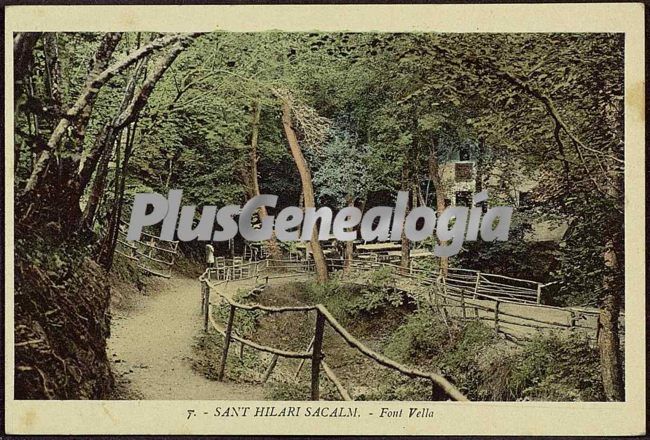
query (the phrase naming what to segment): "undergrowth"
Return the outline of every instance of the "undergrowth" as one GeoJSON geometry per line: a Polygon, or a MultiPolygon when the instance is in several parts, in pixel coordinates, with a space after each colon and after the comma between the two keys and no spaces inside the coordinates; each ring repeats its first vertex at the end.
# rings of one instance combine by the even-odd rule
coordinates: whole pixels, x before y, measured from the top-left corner
{"type": "MultiPolygon", "coordinates": [[[[283,401],[306,401],[311,399],[311,392],[310,383],[306,382],[301,382],[279,381],[275,380],[265,384],[265,397],[270,400],[283,401]]],[[[331,401],[341,400],[340,396],[334,385],[321,373],[319,383],[319,396],[320,400],[331,401]]]]}
{"type": "MultiPolygon", "coordinates": [[[[516,347],[495,335],[494,330],[477,321],[465,322],[443,319],[435,309],[423,307],[408,313],[409,301],[391,286],[393,274],[382,270],[366,274],[365,283],[349,284],[334,275],[327,283],[303,283],[299,301],[310,304],[322,303],[344,327],[355,329],[362,340],[373,340],[380,345],[377,349],[400,363],[427,371],[435,371],[443,375],[472,401],[504,401],[527,400],[550,401],[597,401],[604,400],[597,350],[583,336],[560,334],[540,334],[521,347],[516,347]],[[400,309],[407,315],[401,324],[377,340],[377,329],[364,324],[385,321],[396,309],[400,309]]],[[[357,383],[349,383],[350,389],[360,390],[353,397],[357,400],[429,400],[431,396],[431,384],[426,380],[414,380],[390,370],[382,370],[371,380],[364,372],[357,383]]],[[[240,359],[235,353],[228,357],[227,373],[230,379],[245,381],[259,381],[268,362],[250,350],[240,359]]],[[[274,375],[265,386],[266,398],[273,400],[308,400],[310,395],[308,380],[294,381],[274,375]]],[[[199,366],[208,377],[215,378],[221,351],[222,338],[218,335],[198,342],[214,354],[199,366]]],[[[237,314],[234,327],[244,337],[254,333],[262,316],[261,312],[237,314]]],[[[340,400],[338,393],[328,380],[323,377],[321,393],[323,400],[340,400]]],[[[215,316],[222,323],[227,321],[228,307],[219,307],[215,316]]],[[[241,298],[244,292],[240,292],[234,297],[241,298]]]]}
{"type": "Polygon", "coordinates": [[[353,284],[342,281],[338,275],[333,275],[327,283],[308,282],[304,284],[304,302],[312,304],[322,303],[336,318],[343,326],[347,325],[359,318],[372,318],[388,310],[410,305],[410,301],[398,290],[394,288],[395,276],[389,268],[381,268],[376,270],[368,271],[362,283],[353,284]]]}
{"type": "MultiPolygon", "coordinates": [[[[515,348],[494,335],[494,330],[476,321],[461,325],[450,323],[449,327],[431,309],[421,309],[409,317],[406,323],[396,330],[384,348],[385,355],[401,362],[440,372],[471,400],[511,401],[517,400],[566,401],[596,401],[603,400],[602,382],[600,377],[598,352],[586,338],[576,335],[569,336],[557,334],[538,335],[521,348],[515,348]]],[[[396,399],[419,399],[427,396],[428,388],[400,378],[388,378],[375,397],[389,400],[396,399]]]]}

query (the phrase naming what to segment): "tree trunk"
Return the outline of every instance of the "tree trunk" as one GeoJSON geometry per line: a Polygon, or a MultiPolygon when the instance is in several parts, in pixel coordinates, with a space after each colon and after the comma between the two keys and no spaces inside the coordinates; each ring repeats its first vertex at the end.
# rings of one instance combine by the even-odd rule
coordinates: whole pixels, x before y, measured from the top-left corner
{"type": "MultiPolygon", "coordinates": [[[[121,166],[116,168],[115,183],[115,200],[112,208],[108,228],[108,232],[103,242],[99,254],[98,261],[108,272],[111,269],[119,235],[119,229],[122,212],[126,179],[128,175],[128,164],[133,151],[137,119],[133,122],[133,126],[128,128],[127,133],[124,150],[124,156],[121,166]]],[[[119,163],[119,153],[116,157],[116,163],[119,163]]],[[[117,152],[119,152],[120,146],[118,142],[117,148],[117,152]]]]}
{"type": "MultiPolygon", "coordinates": [[[[250,160],[251,165],[250,172],[250,180],[253,197],[260,195],[260,189],[259,185],[257,164],[259,159],[258,152],[259,129],[261,113],[261,106],[258,101],[253,103],[253,113],[250,160]]],[[[274,232],[269,241],[269,248],[272,259],[278,261],[282,260],[282,253],[274,232]]],[[[261,206],[259,210],[259,216],[261,221],[268,216],[268,212],[265,206],[261,206]]]]}
{"type": "MultiPolygon", "coordinates": [[[[83,221],[84,227],[92,231],[95,220],[96,213],[105,190],[106,183],[106,179],[108,175],[108,165],[113,152],[114,138],[110,145],[103,149],[102,154],[99,160],[97,172],[90,191],[89,197],[84,210],[83,221]]],[[[103,130],[109,130],[108,123],[103,130]]],[[[107,141],[103,140],[103,142],[109,143],[107,141]]]]}
{"type": "MultiPolygon", "coordinates": [[[[437,139],[433,138],[431,144],[428,163],[429,167],[429,178],[433,184],[436,195],[436,209],[438,217],[440,216],[445,209],[445,192],[438,160],[437,155],[437,139]]],[[[448,257],[440,257],[440,270],[443,277],[447,276],[449,264],[449,261],[448,257]]],[[[438,241],[442,245],[446,243],[438,241]]]]}
{"type": "MultiPolygon", "coordinates": [[[[75,101],[58,122],[49,139],[45,150],[41,152],[35,163],[30,176],[26,183],[19,201],[20,209],[38,204],[41,209],[35,210],[44,221],[57,221],[62,227],[65,236],[75,233],[81,224],[82,216],[79,202],[89,178],[82,181],[79,174],[80,159],[83,155],[83,142],[94,104],[101,88],[113,77],[153,52],[180,40],[179,47],[173,48],[167,58],[174,58],[190,38],[198,34],[182,35],[178,34],[159,38],[131,53],[127,57],[108,67],[108,63],[121,37],[122,33],[107,33],[103,38],[92,61],[84,87],[75,101]],[[53,158],[58,156],[59,160],[53,165],[53,158]],[[66,154],[59,155],[59,151],[66,154]]],[[[118,129],[128,124],[145,104],[159,76],[152,76],[149,83],[144,84],[138,97],[131,103],[127,112],[128,116],[118,121],[118,129]]],[[[166,68],[156,72],[161,76],[166,68]]],[[[95,170],[91,168],[90,175],[95,170]]]]}
{"type": "Polygon", "coordinates": [[[19,209],[25,208],[28,204],[39,208],[32,211],[32,215],[40,217],[43,222],[55,221],[60,225],[64,237],[76,231],[76,227],[81,219],[81,211],[79,205],[81,194],[76,176],[83,150],[83,141],[94,103],[103,83],[94,82],[97,75],[106,68],[115,48],[121,39],[122,33],[106,33],[103,38],[93,58],[92,65],[81,93],[75,103],[56,124],[45,149],[41,152],[35,162],[30,176],[18,201],[19,209]]]}
{"type": "Polygon", "coordinates": [[[607,292],[600,310],[599,321],[598,343],[601,362],[601,373],[606,399],[610,401],[624,401],[625,397],[624,384],[620,348],[620,341],[618,329],[621,304],[620,286],[615,282],[613,274],[619,269],[613,241],[609,239],[603,257],[607,273],[604,278],[604,287],[607,292]]]}
{"type": "Polygon", "coordinates": [[[53,113],[59,119],[62,115],[62,111],[64,107],[64,102],[61,81],[61,72],[58,54],[57,33],[46,33],[44,39],[44,49],[46,61],[47,83],[48,92],[52,101],[54,110],[53,113]]]}
{"type": "MultiPolygon", "coordinates": [[[[289,102],[283,98],[282,103],[282,122],[286,137],[292,154],[300,175],[304,199],[304,208],[315,207],[315,201],[311,173],[308,165],[301,150],[297,137],[292,125],[291,108],[289,102]]],[[[314,259],[318,281],[325,282],[328,280],[328,273],[327,266],[324,254],[318,239],[318,228],[314,227],[312,231],[311,242],[311,250],[314,259]]]]}
{"type": "MultiPolygon", "coordinates": [[[[410,262],[410,243],[405,233],[405,229],[402,224],[401,245],[401,257],[400,264],[401,268],[400,271],[402,274],[406,274],[408,270],[410,262]]],[[[408,191],[410,188],[411,174],[410,165],[411,167],[409,151],[407,151],[405,155],[402,170],[401,191],[408,191]]],[[[408,216],[411,200],[409,197],[406,205],[405,216],[408,216]]]]}
{"type": "MultiPolygon", "coordinates": [[[[603,278],[603,286],[605,295],[599,316],[598,344],[601,364],[601,374],[605,393],[607,401],[625,401],[625,387],[620,346],[619,327],[619,318],[624,287],[622,262],[623,248],[623,236],[622,229],[616,227],[616,219],[608,223],[613,225],[610,229],[605,245],[603,256],[605,270],[603,278]]],[[[614,201],[623,201],[623,174],[610,171],[615,184],[608,187],[608,194],[614,201]]]]}
{"type": "Polygon", "coordinates": [[[33,58],[33,49],[42,33],[38,32],[24,32],[20,33],[16,33],[13,40],[14,62],[14,82],[16,83],[28,73],[28,67],[33,58]]]}
{"type": "MultiPolygon", "coordinates": [[[[344,258],[343,271],[344,275],[348,273],[351,266],[353,256],[354,242],[351,240],[345,242],[344,258]]],[[[354,200],[350,195],[347,198],[348,207],[354,207],[354,200]]],[[[360,226],[358,225],[354,228],[356,229],[360,226]]]]}

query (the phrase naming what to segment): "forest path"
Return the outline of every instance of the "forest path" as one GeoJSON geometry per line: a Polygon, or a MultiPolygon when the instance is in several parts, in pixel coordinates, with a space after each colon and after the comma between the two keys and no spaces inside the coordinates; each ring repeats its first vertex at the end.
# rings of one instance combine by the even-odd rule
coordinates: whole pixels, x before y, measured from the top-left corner
{"type": "MultiPolygon", "coordinates": [[[[145,400],[263,400],[263,387],[245,384],[211,381],[192,369],[193,346],[196,338],[203,331],[200,309],[200,286],[197,279],[174,275],[171,279],[156,283],[156,289],[145,296],[139,297],[136,304],[127,311],[114,311],[110,337],[108,341],[108,355],[120,386],[127,388],[129,394],[134,394],[145,400]]],[[[255,284],[251,281],[232,283],[229,288],[233,293],[239,288],[255,284]]]]}

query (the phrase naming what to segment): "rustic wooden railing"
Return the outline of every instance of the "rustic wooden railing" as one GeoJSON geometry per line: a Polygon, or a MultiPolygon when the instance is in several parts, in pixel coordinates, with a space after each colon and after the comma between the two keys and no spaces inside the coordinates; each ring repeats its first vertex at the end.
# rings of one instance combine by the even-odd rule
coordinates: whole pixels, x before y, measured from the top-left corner
{"type": "MultiPolygon", "coordinates": [[[[502,335],[508,340],[519,345],[523,342],[531,339],[531,335],[537,334],[536,330],[552,330],[580,332],[594,342],[597,338],[597,321],[599,310],[595,309],[550,306],[523,299],[518,296],[489,289],[477,289],[476,286],[484,276],[495,277],[495,275],[481,274],[476,277],[474,283],[457,283],[458,279],[463,280],[455,274],[477,272],[464,269],[450,268],[446,278],[440,274],[434,279],[420,271],[404,272],[401,267],[380,262],[364,262],[360,265],[352,261],[352,267],[362,269],[384,267],[393,267],[395,277],[402,280],[412,280],[412,283],[396,283],[392,286],[411,298],[419,304],[423,300],[442,316],[446,322],[450,316],[465,320],[480,320],[493,327],[496,335],[502,335]]],[[[343,267],[341,261],[333,264],[335,270],[343,267]]],[[[527,281],[506,277],[502,278],[517,281],[527,281]]],[[[621,333],[624,334],[624,328],[621,323],[621,333]]],[[[622,314],[620,322],[625,321],[622,314]]],[[[538,290],[545,286],[540,284],[538,290]]]]}
{"type": "Polygon", "coordinates": [[[145,240],[128,241],[126,238],[127,233],[121,226],[118,232],[118,245],[115,252],[120,256],[136,262],[138,268],[147,273],[166,278],[171,278],[171,271],[174,264],[177,253],[178,245],[178,241],[168,241],[162,240],[156,236],[142,231],[145,240]],[[149,241],[145,241],[148,236],[149,241]]]}
{"type": "MultiPolygon", "coordinates": [[[[201,284],[202,312],[204,319],[204,328],[205,332],[212,328],[224,337],[223,350],[218,375],[218,380],[223,380],[230,344],[234,340],[245,346],[274,355],[265,376],[267,380],[279,357],[298,359],[311,359],[311,400],[320,400],[320,377],[321,367],[326,376],[331,380],[344,400],[352,400],[349,394],[331,368],[324,362],[322,348],[326,323],[345,340],[347,344],[380,365],[394,370],[408,377],[429,380],[432,388],[431,400],[442,400],[467,401],[468,399],[441,375],[407,367],[396,362],[372,350],[352,336],[330,313],[323,305],[274,307],[257,304],[245,304],[235,301],[219,291],[219,287],[230,282],[229,277],[216,283],[211,280],[212,270],[208,268],[200,278],[201,284]],[[308,350],[301,352],[284,350],[259,344],[235,334],[233,324],[237,310],[254,311],[259,310],[269,313],[316,312],[314,336],[308,350]],[[212,291],[228,305],[229,311],[227,323],[225,328],[218,324],[214,318],[212,311],[217,304],[210,301],[212,291]]],[[[262,290],[272,277],[265,277],[266,283],[253,289],[262,290]]]]}
{"type": "MultiPolygon", "coordinates": [[[[455,291],[465,290],[467,292],[471,291],[474,297],[496,297],[515,302],[541,304],[541,293],[543,288],[548,285],[533,281],[514,278],[501,275],[489,274],[467,269],[455,268],[449,268],[444,279],[448,289],[455,291]]],[[[314,265],[313,260],[280,260],[267,259],[263,260],[236,263],[229,259],[216,276],[221,279],[225,278],[226,272],[230,272],[231,279],[238,279],[247,278],[247,275],[237,276],[237,271],[244,272],[251,270],[259,271],[261,264],[265,269],[272,265],[276,270],[299,269],[307,271],[314,271],[314,265]]],[[[388,262],[359,260],[353,260],[348,263],[352,269],[390,268],[403,278],[408,278],[431,284],[436,283],[437,278],[442,275],[440,271],[434,272],[411,267],[405,268],[388,262]]],[[[343,269],[345,260],[340,259],[327,259],[328,267],[335,269],[343,269]]]]}
{"type": "MultiPolygon", "coordinates": [[[[597,329],[598,309],[550,306],[538,303],[541,290],[545,285],[530,281],[458,268],[450,268],[445,278],[438,272],[425,271],[412,268],[406,269],[392,263],[361,260],[353,260],[348,263],[351,270],[364,270],[382,268],[391,268],[397,282],[392,287],[399,290],[419,303],[424,301],[442,316],[446,322],[449,317],[465,320],[480,320],[493,327],[496,335],[501,335],[508,340],[519,345],[541,331],[557,330],[562,331],[579,332],[585,335],[594,343],[597,338],[597,329]],[[534,289],[530,287],[520,288],[521,285],[538,286],[534,289]],[[492,282],[493,279],[502,279],[504,282],[492,282]]],[[[239,271],[235,272],[238,276],[232,277],[233,272],[229,270],[220,272],[221,280],[226,273],[233,279],[246,279],[258,276],[270,268],[289,273],[278,277],[294,276],[292,272],[308,273],[314,270],[313,261],[277,260],[260,260],[262,261],[243,263],[252,269],[243,273],[239,271]]],[[[346,264],[340,259],[327,259],[330,270],[342,270],[346,264]]],[[[623,315],[621,319],[621,334],[624,335],[623,315]]],[[[345,282],[349,284],[355,284],[351,281],[345,282]]]]}

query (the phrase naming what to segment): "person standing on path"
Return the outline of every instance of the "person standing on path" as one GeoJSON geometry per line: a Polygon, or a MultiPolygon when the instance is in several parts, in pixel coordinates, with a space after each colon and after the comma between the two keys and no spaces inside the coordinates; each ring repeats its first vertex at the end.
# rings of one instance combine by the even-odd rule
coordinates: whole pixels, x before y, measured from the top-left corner
{"type": "Polygon", "coordinates": [[[207,267],[209,268],[213,268],[214,266],[215,261],[214,252],[214,248],[211,244],[207,244],[206,247],[206,259],[207,267]]]}

